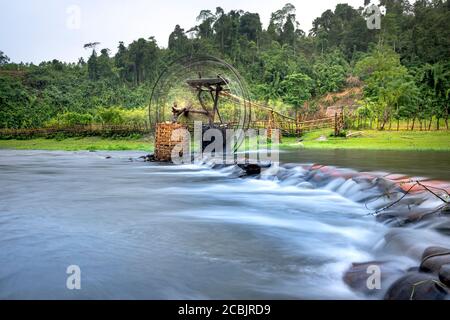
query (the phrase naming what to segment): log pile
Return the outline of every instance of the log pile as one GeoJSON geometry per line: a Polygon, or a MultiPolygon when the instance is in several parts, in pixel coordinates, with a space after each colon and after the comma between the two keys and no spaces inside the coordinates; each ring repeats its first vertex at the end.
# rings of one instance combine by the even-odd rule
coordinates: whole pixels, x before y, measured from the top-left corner
{"type": "Polygon", "coordinates": [[[155,152],[154,156],[156,161],[171,161],[171,155],[172,151],[176,144],[180,142],[182,137],[180,135],[179,139],[172,140],[172,134],[175,130],[184,128],[183,124],[168,122],[160,123],[156,124],[155,145],[155,152]]]}

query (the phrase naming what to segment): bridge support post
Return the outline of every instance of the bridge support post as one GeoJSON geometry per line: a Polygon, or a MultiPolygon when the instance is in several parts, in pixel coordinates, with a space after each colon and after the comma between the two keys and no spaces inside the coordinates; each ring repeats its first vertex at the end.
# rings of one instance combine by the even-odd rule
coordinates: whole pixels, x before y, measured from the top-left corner
{"type": "Polygon", "coordinates": [[[336,112],[335,111],[334,124],[334,136],[336,137],[338,136],[340,132],[339,127],[338,113],[336,112]]]}
{"type": "Polygon", "coordinates": [[[301,120],[301,114],[298,114],[295,120],[296,120],[295,127],[296,125],[296,131],[295,129],[296,133],[298,139],[301,135],[301,130],[300,126],[301,120]]]}
{"type": "MultiPolygon", "coordinates": [[[[271,140],[272,136],[272,132],[274,129],[280,129],[276,126],[274,113],[272,110],[269,115],[269,120],[267,130],[267,138],[271,140]]],[[[280,133],[279,139],[280,144],[282,140],[282,137],[281,130],[279,130],[279,135],[280,133]]]]}
{"type": "Polygon", "coordinates": [[[334,121],[334,136],[339,136],[342,130],[345,129],[344,126],[344,115],[343,111],[338,115],[337,111],[335,114],[334,121]]]}

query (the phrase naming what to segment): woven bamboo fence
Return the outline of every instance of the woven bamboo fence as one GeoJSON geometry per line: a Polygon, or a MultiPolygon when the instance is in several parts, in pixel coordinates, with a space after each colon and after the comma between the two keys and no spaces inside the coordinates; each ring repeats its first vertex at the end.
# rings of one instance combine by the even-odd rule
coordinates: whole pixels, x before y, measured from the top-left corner
{"type": "Polygon", "coordinates": [[[0,129],[0,137],[5,138],[24,138],[24,139],[36,137],[52,137],[61,134],[67,136],[115,136],[113,135],[122,136],[128,136],[134,134],[147,134],[151,131],[149,126],[135,125],[110,125],[94,124],[92,125],[79,125],[67,127],[57,127],[59,126],[43,128],[11,129],[6,128],[0,129]]]}

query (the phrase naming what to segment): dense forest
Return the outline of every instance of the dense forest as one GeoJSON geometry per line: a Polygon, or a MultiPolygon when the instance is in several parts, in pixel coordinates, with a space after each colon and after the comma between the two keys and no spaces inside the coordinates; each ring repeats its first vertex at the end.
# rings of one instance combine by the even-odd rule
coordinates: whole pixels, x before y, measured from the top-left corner
{"type": "Polygon", "coordinates": [[[382,130],[388,121],[406,119],[414,121],[428,119],[443,120],[448,127],[450,84],[450,0],[420,0],[410,3],[406,0],[383,0],[379,2],[387,9],[381,20],[381,29],[368,29],[364,8],[354,8],[346,4],[339,4],[315,19],[311,31],[301,30],[301,22],[297,21],[295,7],[289,3],[272,14],[267,29],[263,29],[259,14],[235,10],[227,12],[220,8],[200,11],[194,27],[186,28],[176,25],[169,38],[167,49],[159,46],[153,37],[138,39],[129,44],[119,42],[116,55],[111,56],[109,48],[102,48],[99,42],[84,44],[90,55],[86,62],[82,57],[76,64],[53,60],[35,65],[27,63],[11,63],[6,53],[0,52],[0,128],[26,128],[47,126],[55,124],[123,123],[145,121],[145,109],[148,105],[152,87],[158,75],[170,61],[182,56],[200,53],[219,57],[233,64],[247,81],[255,101],[286,105],[290,114],[314,112],[314,103],[306,103],[331,92],[339,92],[354,82],[362,83],[363,93],[356,113],[378,120],[382,130]]]}

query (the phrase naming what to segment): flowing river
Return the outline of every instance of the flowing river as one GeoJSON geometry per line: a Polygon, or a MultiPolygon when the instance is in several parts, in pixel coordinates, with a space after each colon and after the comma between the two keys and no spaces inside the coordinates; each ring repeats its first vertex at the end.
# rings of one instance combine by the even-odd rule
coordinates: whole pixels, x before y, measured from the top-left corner
{"type": "MultiPolygon", "coordinates": [[[[376,192],[338,178],[319,184],[308,181],[305,169],[292,165],[284,168],[283,175],[274,179],[239,178],[236,167],[216,169],[204,164],[177,166],[137,161],[144,153],[128,152],[65,152],[0,150],[0,299],[308,299],[349,299],[382,298],[386,288],[370,297],[351,289],[343,282],[343,274],[352,263],[381,259],[391,260],[400,271],[418,265],[415,255],[405,255],[403,248],[387,245],[385,236],[393,227],[375,220],[362,199],[376,192]],[[81,270],[81,290],[67,290],[68,265],[78,265],[81,270]]],[[[449,153],[409,153],[350,151],[293,151],[281,154],[283,162],[318,163],[372,171],[388,171],[449,180],[449,153]]],[[[427,239],[427,244],[448,245],[450,237],[429,226],[421,227],[402,227],[412,239],[427,239]]]]}

